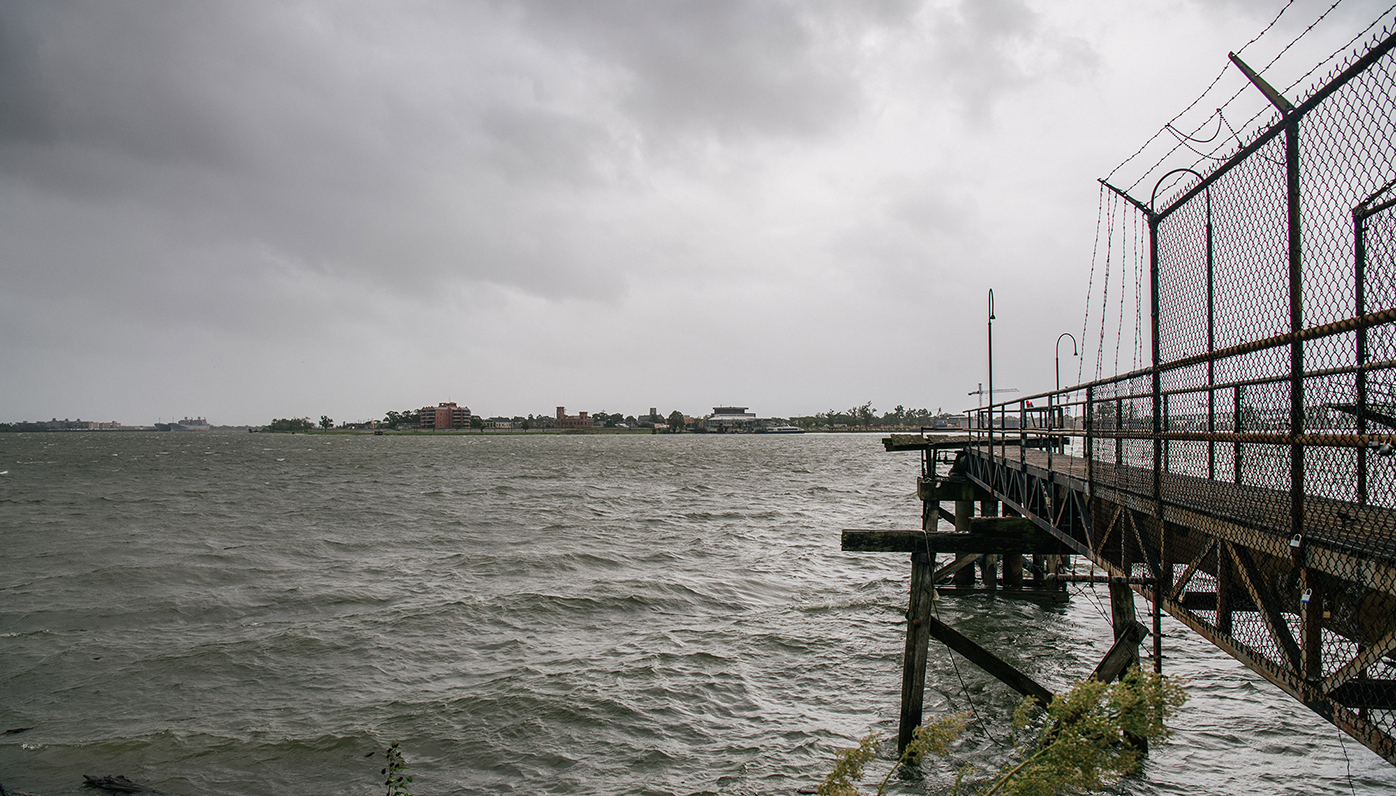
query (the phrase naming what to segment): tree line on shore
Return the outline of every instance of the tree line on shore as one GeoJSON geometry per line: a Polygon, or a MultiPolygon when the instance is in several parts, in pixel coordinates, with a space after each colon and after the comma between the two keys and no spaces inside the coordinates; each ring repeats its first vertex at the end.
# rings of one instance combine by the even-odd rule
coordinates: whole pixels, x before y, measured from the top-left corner
{"type": "Polygon", "coordinates": [[[869,427],[931,427],[941,423],[952,423],[956,415],[942,412],[939,408],[934,413],[924,408],[907,408],[899,404],[892,410],[879,414],[870,401],[861,405],[842,410],[832,409],[809,416],[792,417],[791,422],[804,428],[869,427]]]}
{"type": "MultiPolygon", "coordinates": [[[[952,424],[957,416],[937,409],[935,413],[925,408],[908,408],[902,405],[880,414],[870,401],[844,410],[832,409],[806,416],[791,416],[788,423],[807,429],[834,428],[913,428],[952,424]]],[[[687,416],[677,409],[666,415],[660,414],[635,416],[603,411],[588,413],[595,428],[659,428],[671,432],[696,430],[702,419],[687,416]]],[[[381,420],[373,423],[345,424],[341,427],[376,427],[396,430],[417,428],[420,424],[420,410],[409,409],[401,411],[389,410],[381,420]]],[[[514,428],[525,430],[554,428],[557,422],[552,415],[530,415],[507,418],[514,428]]],[[[268,431],[295,432],[312,430],[317,426],[309,418],[277,418],[264,428],[268,431]]],[[[470,415],[470,429],[484,431],[488,421],[478,415],[470,415]]],[[[318,426],[325,430],[333,428],[335,423],[327,416],[322,414],[318,426]]]]}

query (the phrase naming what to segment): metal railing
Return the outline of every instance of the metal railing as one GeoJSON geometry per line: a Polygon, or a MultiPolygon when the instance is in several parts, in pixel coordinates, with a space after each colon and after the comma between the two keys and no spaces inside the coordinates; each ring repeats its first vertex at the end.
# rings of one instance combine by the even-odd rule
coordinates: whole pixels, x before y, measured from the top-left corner
{"type": "MultiPolygon", "coordinates": [[[[1340,725],[1365,727],[1367,744],[1396,758],[1396,537],[1396,271],[1396,36],[1385,36],[1298,103],[1291,104],[1252,73],[1247,74],[1276,106],[1274,123],[1204,173],[1187,169],[1187,182],[1160,201],[1141,202],[1107,185],[1145,219],[1148,230],[1150,365],[1131,372],[970,410],[972,443],[996,462],[1026,464],[1031,450],[1045,450],[1048,473],[1062,469],[1065,454],[1085,464],[1088,492],[1140,512],[1140,526],[1095,554],[1122,573],[1155,575],[1173,611],[1340,725]],[[1195,546],[1169,525],[1201,529],[1195,546]]],[[[1115,519],[1094,513],[1098,536],[1115,519]]]]}

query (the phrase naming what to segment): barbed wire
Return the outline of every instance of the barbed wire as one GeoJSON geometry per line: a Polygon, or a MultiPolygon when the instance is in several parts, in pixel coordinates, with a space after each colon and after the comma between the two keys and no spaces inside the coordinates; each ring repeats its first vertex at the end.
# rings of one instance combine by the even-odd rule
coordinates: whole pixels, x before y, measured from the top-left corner
{"type": "Polygon", "coordinates": [[[1311,76],[1323,66],[1329,63],[1340,54],[1346,51],[1359,40],[1371,32],[1377,25],[1391,17],[1392,13],[1396,11],[1396,3],[1393,3],[1380,15],[1362,31],[1353,37],[1346,43],[1332,52],[1332,53],[1286,87],[1285,92],[1290,91],[1311,76]]]}
{"type": "MultiPolygon", "coordinates": [[[[1200,157],[1189,165],[1196,167],[1205,161],[1216,162],[1224,161],[1225,157],[1219,154],[1224,148],[1220,145],[1209,152],[1203,152],[1187,143],[1212,120],[1211,114],[1189,133],[1183,133],[1177,126],[1177,122],[1212,92],[1231,67],[1227,63],[1202,93],[1152,135],[1134,152],[1114,167],[1107,176],[1108,180],[1150,148],[1166,132],[1171,132],[1178,140],[1126,187],[1126,191],[1133,191],[1163,164],[1185,147],[1200,157]]],[[[1273,56],[1257,73],[1262,75],[1277,63],[1346,0],[1335,0],[1329,6],[1273,56]]],[[[1394,4],[1390,9],[1346,44],[1324,59],[1287,87],[1285,91],[1290,91],[1365,35],[1383,18],[1396,9],[1394,4]]],[[[1293,4],[1294,0],[1289,0],[1260,32],[1235,52],[1239,55],[1266,35],[1293,4]]],[[[1249,83],[1242,85],[1218,107],[1217,114],[1230,106],[1248,89],[1249,83]]],[[[1239,130],[1249,130],[1254,123],[1270,109],[1263,108],[1240,126],[1239,130]]],[[[1242,137],[1232,128],[1234,138],[1240,143],[1242,137]]]]}
{"type": "MultiPolygon", "coordinates": [[[[1097,256],[1100,231],[1105,198],[1106,186],[1101,184],[1098,191],[1098,203],[1095,236],[1092,249],[1090,273],[1088,280],[1088,288],[1081,334],[1081,349],[1084,354],[1085,348],[1086,334],[1089,323],[1089,312],[1093,290],[1093,282],[1097,256]]],[[[1078,370],[1076,383],[1080,384],[1083,371],[1084,357],[1078,356],[1078,370]]]]}
{"type": "MultiPolygon", "coordinates": [[[[1117,171],[1140,154],[1170,126],[1175,123],[1205,98],[1229,71],[1229,66],[1224,66],[1203,92],[1152,136],[1135,152],[1119,164],[1104,178],[1109,181],[1117,171]]],[[[1238,56],[1269,32],[1296,0],[1289,0],[1263,29],[1237,51],[1238,56]]]]}

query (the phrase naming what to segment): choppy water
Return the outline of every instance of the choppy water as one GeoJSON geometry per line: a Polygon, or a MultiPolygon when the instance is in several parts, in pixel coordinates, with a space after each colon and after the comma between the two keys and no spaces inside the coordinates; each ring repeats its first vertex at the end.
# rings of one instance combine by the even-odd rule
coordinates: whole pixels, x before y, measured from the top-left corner
{"type": "MultiPolygon", "coordinates": [[[[376,794],[384,746],[401,741],[419,794],[789,794],[821,777],[833,751],[874,728],[895,735],[908,566],[903,556],[840,553],[838,530],[847,527],[917,527],[914,456],[883,453],[875,435],[375,437],[136,433],[0,436],[0,728],[35,727],[0,739],[0,783],[47,796],[80,792],[81,773],[122,774],[176,794],[376,794]]],[[[1167,668],[1190,677],[1192,696],[1172,741],[1155,749],[1143,775],[1125,784],[1128,793],[1389,793],[1396,789],[1396,770],[1198,639],[1168,623],[1167,668]]],[[[1064,606],[972,598],[941,601],[940,615],[1055,688],[1089,672],[1110,638],[1097,596],[1084,590],[1064,606]]],[[[991,735],[972,728],[962,748],[987,763],[998,754],[1015,695],[932,643],[929,710],[974,706],[991,735]]],[[[897,793],[941,792],[947,771],[931,766],[926,780],[898,783],[897,793]]]]}

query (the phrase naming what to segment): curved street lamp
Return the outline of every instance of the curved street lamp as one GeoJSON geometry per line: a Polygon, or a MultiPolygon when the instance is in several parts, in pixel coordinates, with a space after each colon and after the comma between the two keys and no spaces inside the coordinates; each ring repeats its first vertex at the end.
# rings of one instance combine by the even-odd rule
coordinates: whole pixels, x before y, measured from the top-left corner
{"type": "Polygon", "coordinates": [[[1063,333],[1057,338],[1056,345],[1056,392],[1060,392],[1060,355],[1059,351],[1061,338],[1071,338],[1073,345],[1073,356],[1079,356],[1076,339],[1069,333],[1063,333]]]}

